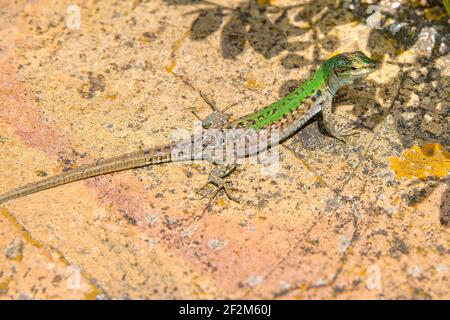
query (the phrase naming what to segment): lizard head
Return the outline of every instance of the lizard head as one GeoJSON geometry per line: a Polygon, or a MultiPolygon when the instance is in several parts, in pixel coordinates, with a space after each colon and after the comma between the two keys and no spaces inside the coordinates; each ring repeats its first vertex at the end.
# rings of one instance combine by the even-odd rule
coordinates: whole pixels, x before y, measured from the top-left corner
{"type": "Polygon", "coordinates": [[[349,83],[356,79],[363,77],[375,71],[379,66],[378,62],[368,57],[361,51],[357,51],[355,52],[343,53],[335,56],[328,60],[332,63],[332,68],[340,82],[345,83],[343,84],[349,83]]]}

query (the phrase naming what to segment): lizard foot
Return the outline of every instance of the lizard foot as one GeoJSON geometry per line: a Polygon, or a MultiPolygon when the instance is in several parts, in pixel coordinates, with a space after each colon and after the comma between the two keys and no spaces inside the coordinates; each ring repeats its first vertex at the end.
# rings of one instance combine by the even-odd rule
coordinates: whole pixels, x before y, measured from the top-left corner
{"type": "Polygon", "coordinates": [[[195,193],[200,195],[202,199],[208,198],[210,203],[212,202],[219,192],[223,190],[227,198],[235,202],[240,203],[240,199],[232,194],[235,192],[240,190],[234,187],[233,183],[230,181],[225,181],[224,179],[217,177],[210,177],[205,185],[195,193]]]}
{"type": "Polygon", "coordinates": [[[205,210],[209,208],[213,200],[215,199],[219,192],[223,190],[226,195],[229,199],[238,203],[240,202],[240,199],[232,194],[232,190],[233,191],[237,190],[233,185],[231,181],[225,181],[224,178],[228,176],[236,168],[236,164],[224,164],[220,165],[216,165],[209,175],[207,184],[197,192],[204,196],[202,198],[209,198],[209,202],[205,209],[205,210]],[[212,187],[213,188],[212,192],[211,190],[207,191],[208,187],[212,187]]]}
{"type": "Polygon", "coordinates": [[[329,130],[330,135],[333,137],[346,144],[348,141],[348,137],[356,135],[359,135],[361,132],[358,131],[355,126],[347,125],[343,125],[345,126],[336,126],[333,131],[329,130]]]}
{"type": "Polygon", "coordinates": [[[347,137],[354,135],[360,134],[360,132],[356,129],[357,127],[346,122],[345,122],[343,118],[337,115],[333,114],[331,99],[329,99],[323,104],[322,109],[323,123],[326,130],[331,136],[339,140],[344,143],[347,143],[347,137]]]}

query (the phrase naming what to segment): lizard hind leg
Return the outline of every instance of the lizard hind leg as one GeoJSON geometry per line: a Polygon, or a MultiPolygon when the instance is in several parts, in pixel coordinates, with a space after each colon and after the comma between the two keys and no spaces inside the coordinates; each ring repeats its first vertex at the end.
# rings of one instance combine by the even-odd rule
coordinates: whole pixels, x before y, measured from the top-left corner
{"type": "Polygon", "coordinates": [[[239,203],[240,201],[237,197],[232,194],[232,191],[236,191],[236,188],[234,188],[231,181],[225,181],[225,179],[230,173],[236,169],[236,164],[221,164],[215,166],[213,170],[209,174],[207,183],[200,189],[197,193],[201,194],[203,198],[209,198],[208,207],[220,191],[223,190],[227,197],[231,200],[239,203]],[[210,185],[215,189],[212,192],[207,190],[210,185]]]}

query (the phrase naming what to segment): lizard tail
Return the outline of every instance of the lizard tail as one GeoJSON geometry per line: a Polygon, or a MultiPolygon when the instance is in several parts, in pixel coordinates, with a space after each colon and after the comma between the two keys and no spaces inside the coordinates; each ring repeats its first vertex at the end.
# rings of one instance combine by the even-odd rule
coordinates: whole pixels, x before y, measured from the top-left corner
{"type": "Polygon", "coordinates": [[[166,146],[161,148],[148,149],[127,154],[112,158],[99,160],[91,164],[84,165],[69,171],[53,176],[49,177],[37,182],[28,184],[0,195],[0,204],[5,202],[11,200],[68,183],[101,175],[124,170],[150,165],[169,162],[172,162],[171,145],[166,146]]]}

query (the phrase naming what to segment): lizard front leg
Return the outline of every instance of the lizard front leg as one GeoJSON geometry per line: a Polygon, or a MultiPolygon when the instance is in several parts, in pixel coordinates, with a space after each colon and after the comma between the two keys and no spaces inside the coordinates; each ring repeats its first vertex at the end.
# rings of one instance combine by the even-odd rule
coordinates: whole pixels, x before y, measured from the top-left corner
{"type": "Polygon", "coordinates": [[[330,135],[335,138],[345,143],[346,143],[347,137],[353,135],[360,134],[355,128],[357,127],[351,125],[347,123],[343,123],[343,119],[337,115],[333,114],[332,105],[332,99],[330,98],[324,101],[322,105],[322,113],[323,121],[325,128],[330,135]]]}
{"type": "Polygon", "coordinates": [[[196,119],[200,120],[202,122],[202,126],[205,130],[208,129],[220,128],[229,121],[230,116],[227,114],[220,111],[216,109],[214,109],[214,111],[205,118],[203,119],[197,115],[198,114],[194,111],[191,112],[198,118],[196,119]]]}
{"type": "Polygon", "coordinates": [[[216,107],[214,103],[213,103],[208,100],[201,93],[201,95],[205,102],[209,105],[213,112],[203,119],[193,110],[191,110],[195,117],[202,122],[202,126],[204,129],[215,128],[220,128],[229,121],[230,115],[224,112],[225,111],[230,108],[228,107],[224,109],[226,110],[222,111],[221,111],[216,107]]]}

